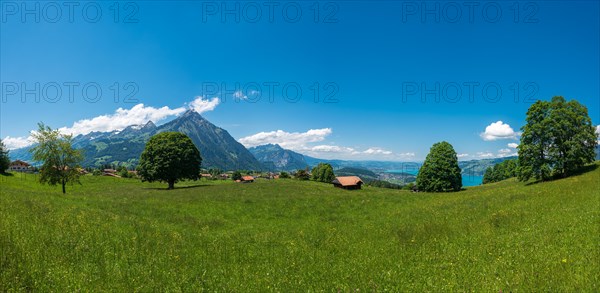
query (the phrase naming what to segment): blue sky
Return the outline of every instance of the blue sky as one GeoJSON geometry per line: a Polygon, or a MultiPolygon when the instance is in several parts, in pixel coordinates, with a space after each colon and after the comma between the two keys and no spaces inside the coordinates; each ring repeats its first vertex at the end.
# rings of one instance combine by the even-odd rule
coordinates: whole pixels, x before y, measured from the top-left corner
{"type": "Polygon", "coordinates": [[[432,143],[444,140],[450,142],[463,160],[514,154],[527,109],[533,101],[559,95],[578,100],[587,106],[594,125],[600,124],[600,58],[599,5],[597,1],[485,2],[452,2],[434,1],[268,2],[150,1],[128,2],[87,2],[70,8],[66,2],[18,2],[2,1],[0,26],[0,75],[2,95],[0,135],[8,146],[26,146],[29,133],[39,121],[75,134],[98,130],[112,130],[151,119],[159,124],[173,119],[187,108],[195,108],[209,120],[249,147],[263,143],[279,143],[288,148],[317,157],[364,160],[369,159],[409,161],[424,159],[432,143]]]}

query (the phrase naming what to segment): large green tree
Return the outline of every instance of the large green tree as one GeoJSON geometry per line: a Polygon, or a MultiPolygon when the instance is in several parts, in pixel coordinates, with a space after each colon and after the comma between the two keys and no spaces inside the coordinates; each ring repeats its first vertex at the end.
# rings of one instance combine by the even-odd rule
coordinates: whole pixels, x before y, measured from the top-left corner
{"type": "Polygon", "coordinates": [[[180,180],[184,179],[197,180],[200,178],[200,167],[202,159],[199,151],[187,135],[177,132],[162,132],[151,137],[140,157],[140,161],[137,168],[138,174],[143,181],[151,182],[156,181],[168,183],[168,189],[174,189],[174,184],[180,180]]]}
{"type": "Polygon", "coordinates": [[[458,165],[457,154],[450,143],[443,141],[434,144],[431,149],[419,171],[416,181],[417,186],[420,191],[435,192],[459,191],[462,187],[462,181],[461,170],[458,165]]]}
{"type": "Polygon", "coordinates": [[[330,164],[326,163],[320,163],[315,167],[313,168],[311,172],[312,180],[320,182],[331,183],[335,178],[334,171],[333,173],[333,168],[330,164]]]}
{"type": "Polygon", "coordinates": [[[80,171],[80,164],[83,159],[82,151],[72,148],[72,135],[61,134],[59,130],[55,130],[39,122],[37,131],[32,134],[36,145],[30,150],[34,161],[41,162],[40,173],[39,179],[41,183],[46,183],[53,186],[61,184],[63,194],[66,193],[66,183],[79,183],[80,171]]]}
{"type": "Polygon", "coordinates": [[[0,173],[5,173],[7,169],[8,169],[10,165],[10,161],[8,153],[8,150],[2,141],[0,139],[0,173]]]}
{"type": "Polygon", "coordinates": [[[597,142],[597,137],[586,107],[575,100],[567,101],[562,97],[558,96],[549,101],[538,101],[530,107],[527,113],[526,125],[522,127],[523,132],[519,148],[519,179],[524,181],[533,178],[540,180],[547,180],[553,175],[567,177],[586,164],[594,161],[597,142]]]}

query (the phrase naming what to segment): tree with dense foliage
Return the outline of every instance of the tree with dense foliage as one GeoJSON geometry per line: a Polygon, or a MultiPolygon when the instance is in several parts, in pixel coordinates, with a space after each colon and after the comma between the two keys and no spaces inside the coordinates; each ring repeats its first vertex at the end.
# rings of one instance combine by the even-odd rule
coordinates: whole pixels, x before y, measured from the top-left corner
{"type": "Polygon", "coordinates": [[[30,150],[33,160],[41,163],[39,180],[42,184],[46,183],[52,186],[59,184],[61,185],[63,194],[66,193],[66,184],[75,182],[79,184],[80,170],[79,164],[83,160],[83,156],[80,150],[77,150],[72,147],[72,135],[61,134],[59,130],[54,130],[40,122],[37,131],[32,134],[36,145],[30,150]]]}
{"type": "Polygon", "coordinates": [[[333,168],[330,164],[326,163],[320,163],[315,167],[311,170],[312,180],[320,182],[331,183],[335,178],[334,171],[333,173],[333,168]]]}
{"type": "Polygon", "coordinates": [[[309,175],[307,170],[303,169],[298,169],[294,175],[295,178],[299,180],[308,180],[310,179],[310,175],[309,175]]]}
{"type": "Polygon", "coordinates": [[[510,178],[517,176],[518,163],[518,159],[510,159],[501,162],[491,167],[487,168],[484,174],[483,180],[483,184],[498,182],[510,178]]]}
{"type": "Polygon", "coordinates": [[[462,181],[461,170],[458,165],[457,155],[451,144],[444,141],[443,142],[435,143],[431,148],[429,153],[426,158],[417,175],[416,184],[420,191],[435,192],[459,191],[462,187],[462,181]]]}
{"type": "Polygon", "coordinates": [[[279,178],[282,179],[286,179],[290,178],[290,177],[289,173],[285,172],[282,172],[279,174],[279,178]]]}
{"type": "Polygon", "coordinates": [[[7,169],[8,169],[10,165],[10,161],[8,153],[9,153],[8,149],[7,149],[4,144],[0,139],[0,173],[5,173],[7,169]]]}
{"type": "Polygon", "coordinates": [[[237,181],[237,180],[241,180],[242,179],[242,175],[240,171],[237,171],[233,172],[232,176],[232,180],[237,181]]]}
{"type": "Polygon", "coordinates": [[[117,168],[117,174],[123,178],[132,178],[134,177],[125,166],[121,166],[117,168]]]}
{"type": "Polygon", "coordinates": [[[527,124],[522,127],[523,132],[519,148],[519,179],[525,181],[531,178],[544,181],[554,176],[567,177],[583,166],[594,161],[598,137],[593,126],[586,107],[575,100],[567,101],[561,96],[554,98],[550,101],[538,101],[528,109],[526,120],[527,124]]]}
{"type": "Polygon", "coordinates": [[[156,181],[168,183],[168,189],[174,189],[174,184],[182,179],[197,180],[200,178],[200,167],[202,159],[199,151],[188,136],[182,133],[176,132],[162,132],[151,137],[140,157],[139,164],[137,168],[138,174],[143,181],[151,182],[156,181]]]}
{"type": "Polygon", "coordinates": [[[217,168],[212,168],[208,170],[208,172],[212,177],[213,178],[215,179],[219,177],[223,172],[221,169],[217,168]]]}

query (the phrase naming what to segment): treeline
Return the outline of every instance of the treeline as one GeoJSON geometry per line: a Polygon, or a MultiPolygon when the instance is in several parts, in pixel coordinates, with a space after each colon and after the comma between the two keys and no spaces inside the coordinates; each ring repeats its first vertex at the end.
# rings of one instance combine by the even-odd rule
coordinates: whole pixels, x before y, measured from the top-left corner
{"type": "Polygon", "coordinates": [[[518,176],[518,159],[509,159],[511,160],[506,160],[491,167],[487,168],[484,174],[483,180],[483,184],[498,182],[510,178],[518,176]]]}
{"type": "Polygon", "coordinates": [[[369,186],[381,188],[396,189],[407,189],[405,186],[397,184],[392,183],[387,181],[379,180],[372,180],[366,183],[369,186]]]}

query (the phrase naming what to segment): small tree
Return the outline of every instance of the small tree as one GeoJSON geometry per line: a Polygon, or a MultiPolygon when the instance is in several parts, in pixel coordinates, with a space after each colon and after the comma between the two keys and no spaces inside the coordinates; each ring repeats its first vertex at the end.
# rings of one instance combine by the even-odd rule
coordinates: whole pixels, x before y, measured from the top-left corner
{"type": "Polygon", "coordinates": [[[237,181],[237,180],[241,180],[242,179],[242,175],[240,171],[237,171],[233,172],[232,176],[232,180],[237,181]]]}
{"type": "Polygon", "coordinates": [[[211,178],[215,178],[215,179],[219,177],[223,172],[223,171],[217,168],[212,168],[208,170],[208,173],[213,177],[211,178]]]}
{"type": "Polygon", "coordinates": [[[459,191],[462,187],[462,181],[461,170],[458,165],[457,155],[452,146],[452,145],[444,141],[442,142],[436,143],[432,146],[428,155],[427,156],[423,165],[420,169],[416,180],[416,184],[421,191],[438,192],[459,191]]]}
{"type": "Polygon", "coordinates": [[[123,178],[130,178],[132,177],[127,168],[127,167],[124,166],[120,166],[117,170],[117,174],[123,178]]]}
{"type": "Polygon", "coordinates": [[[200,167],[202,158],[199,151],[187,135],[177,132],[162,132],[151,137],[141,155],[138,167],[137,166],[138,174],[142,180],[150,182],[156,181],[168,183],[168,189],[174,189],[174,184],[180,180],[184,179],[197,180],[200,178],[200,167]]]}
{"type": "Polygon", "coordinates": [[[308,170],[300,169],[298,170],[297,170],[295,174],[295,178],[299,180],[309,180],[310,178],[310,176],[307,171],[308,170]]]}
{"type": "Polygon", "coordinates": [[[335,178],[334,171],[333,173],[333,168],[330,164],[324,163],[320,163],[315,167],[311,170],[312,180],[314,180],[320,182],[331,183],[335,178]]]}
{"type": "Polygon", "coordinates": [[[10,165],[10,161],[8,153],[9,153],[8,149],[7,149],[4,144],[0,139],[0,173],[4,174],[9,167],[10,165]]]}
{"type": "Polygon", "coordinates": [[[290,177],[289,173],[285,172],[281,172],[280,175],[280,177],[278,178],[282,179],[286,179],[290,178],[290,177]]]}
{"type": "Polygon", "coordinates": [[[491,167],[486,168],[482,181],[483,185],[484,184],[495,182],[493,180],[494,174],[493,170],[493,166],[489,166],[491,167]]]}
{"type": "Polygon", "coordinates": [[[79,165],[83,158],[83,154],[78,150],[72,148],[72,135],[65,135],[60,133],[59,130],[54,130],[42,123],[39,123],[37,132],[32,135],[37,145],[30,150],[33,156],[33,160],[42,163],[40,170],[40,182],[54,186],[58,184],[62,184],[62,192],[66,194],[66,184],[70,182],[75,182],[79,183],[79,165]]]}

